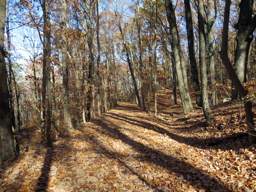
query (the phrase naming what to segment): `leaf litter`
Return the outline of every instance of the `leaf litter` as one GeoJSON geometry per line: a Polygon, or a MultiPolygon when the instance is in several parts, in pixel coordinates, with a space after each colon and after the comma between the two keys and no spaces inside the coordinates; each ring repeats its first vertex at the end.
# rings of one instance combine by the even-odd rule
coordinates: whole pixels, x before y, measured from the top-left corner
{"type": "Polygon", "coordinates": [[[179,191],[193,192],[214,191],[223,191],[252,192],[256,191],[256,144],[248,144],[246,133],[246,126],[244,122],[245,114],[240,103],[232,103],[215,107],[213,111],[215,117],[213,125],[209,126],[204,123],[202,114],[199,109],[186,116],[182,115],[181,109],[169,104],[160,105],[162,100],[166,101],[167,94],[163,92],[159,99],[159,112],[157,116],[140,111],[134,104],[122,103],[116,108],[105,114],[100,118],[86,124],[78,130],[74,130],[67,137],[59,138],[55,141],[51,151],[40,144],[40,132],[36,127],[24,128],[24,133],[29,137],[22,137],[21,144],[21,155],[16,161],[7,165],[1,170],[0,179],[0,192],[33,191],[65,192],[88,191],[139,191],[162,191],[166,192],[179,191]]]}

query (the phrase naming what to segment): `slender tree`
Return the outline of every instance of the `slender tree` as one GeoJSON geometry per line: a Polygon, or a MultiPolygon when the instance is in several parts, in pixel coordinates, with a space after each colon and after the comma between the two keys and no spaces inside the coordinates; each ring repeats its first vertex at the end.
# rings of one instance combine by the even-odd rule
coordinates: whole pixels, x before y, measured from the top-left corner
{"type": "Polygon", "coordinates": [[[133,65],[130,54],[130,50],[125,40],[125,38],[122,27],[120,21],[118,24],[119,31],[121,35],[123,45],[127,61],[130,72],[132,79],[134,88],[134,92],[136,96],[138,103],[139,107],[141,107],[141,101],[139,92],[137,82],[135,77],[133,65]]]}
{"type": "Polygon", "coordinates": [[[207,16],[205,10],[206,5],[205,5],[203,1],[200,0],[196,3],[198,4],[197,9],[198,7],[198,17],[199,37],[199,57],[201,80],[201,86],[202,100],[202,104],[204,115],[208,123],[212,122],[211,121],[211,110],[209,105],[208,92],[208,87],[207,68],[207,53],[209,53],[207,50],[207,39],[208,30],[207,26],[208,26],[207,20],[207,16]]]}
{"type": "Polygon", "coordinates": [[[96,0],[96,32],[97,50],[97,67],[96,72],[97,78],[96,76],[97,86],[97,105],[98,113],[99,117],[101,114],[101,110],[102,92],[101,85],[102,79],[101,81],[100,71],[101,55],[101,51],[100,34],[100,22],[99,5],[99,0],[96,0]]]}
{"type": "Polygon", "coordinates": [[[60,43],[61,51],[61,56],[62,54],[61,60],[62,66],[63,86],[64,90],[63,91],[63,124],[65,129],[72,129],[73,127],[72,123],[72,119],[70,111],[69,82],[69,78],[70,74],[69,70],[69,62],[70,60],[68,56],[68,46],[66,36],[67,36],[65,32],[67,29],[67,23],[68,9],[66,0],[62,0],[61,3],[60,18],[61,18],[60,22],[61,34],[60,40],[61,44],[60,43]]]}
{"type": "Polygon", "coordinates": [[[94,62],[94,50],[93,52],[94,47],[93,42],[94,44],[94,28],[93,23],[95,7],[95,2],[92,0],[90,0],[89,3],[89,17],[86,22],[88,32],[87,41],[88,48],[89,52],[88,63],[88,71],[87,80],[88,86],[86,96],[86,103],[85,118],[88,123],[91,119],[93,111],[92,106],[94,100],[93,95],[94,78],[94,67],[95,69],[94,62]]]}
{"type": "Polygon", "coordinates": [[[194,35],[193,22],[192,13],[191,9],[190,0],[184,0],[185,10],[186,29],[187,33],[187,40],[188,44],[189,58],[191,70],[191,77],[192,85],[196,93],[196,103],[198,106],[202,106],[202,101],[200,89],[200,84],[198,74],[197,64],[195,51],[194,46],[194,35]]]}
{"type": "Polygon", "coordinates": [[[191,112],[193,109],[188,87],[186,83],[184,82],[188,81],[185,79],[188,77],[183,74],[185,73],[184,66],[184,61],[180,43],[180,39],[178,31],[177,23],[175,13],[174,7],[171,0],[165,0],[165,3],[167,18],[169,25],[170,29],[169,33],[170,33],[171,44],[173,52],[175,64],[176,64],[176,70],[178,83],[179,89],[180,94],[183,107],[183,110],[185,114],[191,112]]]}
{"type": "Polygon", "coordinates": [[[216,105],[218,102],[217,92],[216,87],[216,61],[215,63],[216,55],[216,49],[214,45],[213,34],[213,33],[211,30],[208,34],[207,40],[208,42],[208,63],[210,76],[211,90],[211,97],[212,105],[216,105]]]}
{"type": "Polygon", "coordinates": [[[141,35],[141,26],[140,17],[137,12],[138,12],[136,9],[136,14],[138,18],[137,17],[135,21],[136,23],[137,33],[138,39],[138,43],[139,59],[139,68],[141,84],[141,102],[142,108],[145,112],[146,110],[145,97],[146,94],[144,89],[145,85],[144,71],[145,69],[143,62],[143,51],[141,35]]]}
{"type": "Polygon", "coordinates": [[[42,89],[42,95],[43,115],[43,137],[49,146],[51,145],[51,136],[52,116],[52,107],[51,98],[52,100],[51,93],[51,76],[50,78],[51,70],[50,62],[51,52],[51,37],[49,11],[49,1],[47,0],[43,0],[42,4],[43,16],[43,22],[44,20],[43,29],[43,68],[42,89]]]}

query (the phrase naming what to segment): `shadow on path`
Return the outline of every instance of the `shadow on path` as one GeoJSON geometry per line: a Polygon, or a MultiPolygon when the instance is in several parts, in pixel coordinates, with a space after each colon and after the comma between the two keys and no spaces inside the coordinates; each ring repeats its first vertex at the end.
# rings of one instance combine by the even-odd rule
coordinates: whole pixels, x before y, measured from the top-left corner
{"type": "Polygon", "coordinates": [[[133,125],[142,127],[146,129],[154,131],[161,134],[166,135],[170,138],[182,143],[195,147],[203,149],[217,149],[228,150],[232,149],[234,150],[238,150],[241,148],[246,148],[252,145],[248,141],[248,134],[246,133],[239,133],[224,137],[216,138],[203,138],[191,137],[187,137],[172,133],[169,131],[163,128],[145,121],[141,120],[137,120],[133,118],[127,116],[118,115],[114,113],[109,113],[105,115],[107,116],[122,121],[129,123],[133,125]]]}
{"type": "Polygon", "coordinates": [[[155,164],[168,170],[172,172],[176,173],[176,175],[181,176],[192,185],[198,188],[202,188],[208,191],[220,191],[224,192],[226,191],[230,191],[222,182],[213,177],[208,175],[201,170],[187,163],[172,156],[164,154],[163,152],[154,149],[132,139],[120,131],[120,127],[118,127],[106,119],[100,120],[94,120],[94,123],[99,126],[98,131],[106,135],[119,140],[133,148],[135,151],[139,152],[142,156],[140,160],[155,164]]]}
{"type": "Polygon", "coordinates": [[[54,151],[53,146],[49,147],[48,146],[45,156],[43,166],[41,169],[41,174],[37,181],[37,184],[35,188],[35,192],[43,192],[47,191],[49,180],[51,167],[53,159],[54,151]]]}
{"type": "Polygon", "coordinates": [[[147,179],[142,176],[132,167],[128,165],[127,164],[123,159],[122,161],[122,155],[119,155],[119,154],[112,151],[106,148],[102,142],[101,142],[95,137],[90,137],[91,141],[98,149],[97,148],[96,152],[102,154],[106,157],[110,159],[112,159],[116,161],[122,166],[126,169],[132,174],[136,176],[138,176],[136,177],[150,188],[154,190],[156,192],[163,192],[162,190],[157,188],[158,187],[150,183],[147,179]]]}

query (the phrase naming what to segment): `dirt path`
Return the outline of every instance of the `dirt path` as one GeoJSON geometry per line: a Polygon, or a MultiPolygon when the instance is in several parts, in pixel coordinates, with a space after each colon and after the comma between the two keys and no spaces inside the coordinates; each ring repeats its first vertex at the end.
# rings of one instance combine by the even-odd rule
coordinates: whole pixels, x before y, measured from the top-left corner
{"type": "MultiPolygon", "coordinates": [[[[54,147],[43,152],[38,146],[30,147],[28,153],[22,156],[20,160],[2,173],[3,180],[0,184],[3,191],[52,191],[57,192],[88,191],[136,191],[140,192],[155,191],[234,191],[253,190],[256,176],[247,169],[241,170],[242,165],[235,161],[246,163],[246,167],[251,166],[252,172],[255,168],[255,155],[247,159],[246,153],[256,152],[254,146],[248,149],[225,149],[214,140],[210,139],[200,139],[200,135],[205,126],[194,118],[181,118],[178,114],[169,116],[168,121],[163,118],[156,118],[138,110],[134,105],[123,103],[118,107],[105,114],[102,118],[87,124],[80,130],[73,133],[71,137],[64,138],[54,143],[54,147]],[[196,134],[192,138],[189,130],[193,130],[196,134]],[[224,166],[224,163],[231,166],[224,166]]],[[[243,146],[240,141],[238,146],[243,146]]],[[[239,147],[233,143],[232,146],[239,147]]]]}

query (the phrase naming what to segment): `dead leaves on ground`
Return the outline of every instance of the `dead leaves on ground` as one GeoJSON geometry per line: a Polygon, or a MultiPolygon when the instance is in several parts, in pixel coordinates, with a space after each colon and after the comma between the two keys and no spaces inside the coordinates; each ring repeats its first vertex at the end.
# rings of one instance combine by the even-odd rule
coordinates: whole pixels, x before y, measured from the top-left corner
{"type": "MultiPolygon", "coordinates": [[[[57,140],[54,144],[54,149],[52,155],[52,161],[46,166],[50,167],[48,175],[49,179],[46,188],[50,191],[58,192],[75,191],[199,191],[242,191],[251,192],[256,191],[256,152],[255,145],[245,145],[244,138],[238,138],[217,143],[213,146],[204,144],[204,140],[211,138],[221,138],[246,131],[246,126],[244,122],[244,113],[238,104],[215,108],[215,125],[207,126],[202,123],[202,114],[197,111],[185,118],[179,115],[170,115],[173,111],[169,109],[169,115],[160,113],[158,117],[154,117],[138,110],[134,110],[134,106],[123,104],[121,108],[113,110],[103,118],[92,123],[88,123],[82,128],[73,132],[70,136],[57,140]]],[[[20,159],[1,172],[0,191],[33,191],[42,172],[42,168],[45,164],[46,149],[34,141],[29,140],[21,144],[28,147],[28,151],[24,149],[20,159]]],[[[40,134],[34,130],[30,134],[40,134]]]]}

